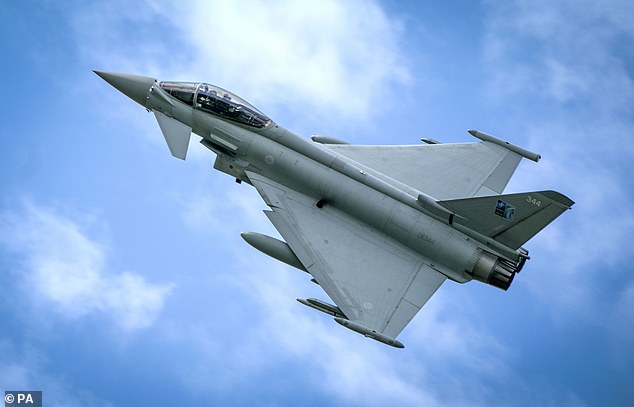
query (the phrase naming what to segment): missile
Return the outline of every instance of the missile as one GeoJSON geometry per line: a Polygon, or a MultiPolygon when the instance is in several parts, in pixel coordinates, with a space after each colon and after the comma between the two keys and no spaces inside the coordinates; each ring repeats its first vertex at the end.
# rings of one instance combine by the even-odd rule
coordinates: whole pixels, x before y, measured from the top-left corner
{"type": "Polygon", "coordinates": [[[262,234],[254,232],[242,232],[241,237],[249,244],[256,249],[269,256],[298,269],[307,272],[304,266],[291,249],[287,243],[272,237],[262,234]]]}
{"type": "Polygon", "coordinates": [[[404,345],[399,341],[393,338],[387,336],[383,334],[370,329],[358,323],[343,318],[337,317],[333,319],[341,325],[347,328],[363,335],[366,337],[373,339],[388,345],[398,348],[404,348],[404,345]]]}
{"type": "Polygon", "coordinates": [[[305,299],[297,298],[296,300],[302,304],[320,311],[333,316],[341,318],[347,318],[339,308],[339,307],[332,305],[320,300],[312,298],[305,299]]]}
{"type": "Polygon", "coordinates": [[[541,155],[527,150],[511,143],[498,138],[483,132],[476,130],[467,130],[468,133],[477,138],[481,140],[490,142],[501,146],[516,153],[521,156],[531,160],[537,162],[541,159],[541,155]]]}

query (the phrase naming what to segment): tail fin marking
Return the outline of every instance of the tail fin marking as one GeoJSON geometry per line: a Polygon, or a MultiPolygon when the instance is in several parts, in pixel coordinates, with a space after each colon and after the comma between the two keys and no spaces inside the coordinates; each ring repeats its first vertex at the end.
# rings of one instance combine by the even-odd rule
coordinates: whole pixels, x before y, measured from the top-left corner
{"type": "Polygon", "coordinates": [[[471,198],[440,201],[438,203],[458,215],[455,222],[493,239],[513,249],[517,249],[534,236],[565,211],[571,208],[574,202],[567,197],[555,191],[538,191],[514,194],[495,195],[471,198]]]}

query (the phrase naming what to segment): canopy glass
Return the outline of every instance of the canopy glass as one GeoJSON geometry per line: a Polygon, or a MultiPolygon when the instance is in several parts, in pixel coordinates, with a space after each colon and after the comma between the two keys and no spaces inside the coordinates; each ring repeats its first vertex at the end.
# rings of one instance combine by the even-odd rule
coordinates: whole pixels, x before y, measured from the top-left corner
{"type": "Polygon", "coordinates": [[[260,128],[268,125],[271,121],[268,117],[243,99],[232,93],[214,85],[203,83],[177,82],[161,82],[160,87],[166,92],[178,100],[197,109],[243,124],[260,128]]]}

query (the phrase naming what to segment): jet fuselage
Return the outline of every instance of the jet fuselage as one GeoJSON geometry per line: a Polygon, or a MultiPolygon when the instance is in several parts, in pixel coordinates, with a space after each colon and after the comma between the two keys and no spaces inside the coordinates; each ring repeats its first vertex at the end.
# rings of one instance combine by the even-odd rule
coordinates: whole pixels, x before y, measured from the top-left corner
{"type": "Polygon", "coordinates": [[[479,241],[465,234],[452,225],[421,210],[421,204],[417,198],[422,193],[402,183],[399,189],[392,184],[401,184],[396,181],[388,183],[373,174],[372,170],[324,148],[318,143],[311,142],[272,122],[261,128],[255,128],[230,121],[188,105],[178,100],[169,103],[156,82],[147,80],[147,98],[142,105],[152,111],[157,111],[190,127],[219,157],[220,169],[240,180],[249,182],[244,170],[260,174],[276,182],[314,198],[316,210],[332,207],[348,214],[377,231],[386,235],[424,257],[435,269],[453,280],[462,283],[473,280],[472,270],[481,257],[482,250],[493,251],[508,258],[514,262],[518,261],[520,254],[498,246],[495,242],[483,236],[479,241]]]}
{"type": "Polygon", "coordinates": [[[317,299],[297,299],[301,303],[335,317],[336,322],[363,335],[398,348],[404,345],[395,338],[447,278],[462,283],[475,279],[506,291],[528,258],[528,252],[521,246],[572,205],[574,201],[555,191],[540,191],[511,194],[502,193],[522,157],[538,162],[540,155],[476,130],[468,131],[482,142],[439,145],[435,140],[421,139],[432,146],[353,146],[329,137],[318,136],[309,141],[280,126],[240,97],[212,84],[185,82],[159,82],[148,76],[95,72],[107,82],[155,115],[172,155],[185,160],[191,133],[201,136],[201,143],[217,155],[213,168],[254,186],[271,210],[264,212],[286,241],[253,232],[242,233],[244,240],[264,253],[310,274],[337,305],[332,305],[317,299]]]}

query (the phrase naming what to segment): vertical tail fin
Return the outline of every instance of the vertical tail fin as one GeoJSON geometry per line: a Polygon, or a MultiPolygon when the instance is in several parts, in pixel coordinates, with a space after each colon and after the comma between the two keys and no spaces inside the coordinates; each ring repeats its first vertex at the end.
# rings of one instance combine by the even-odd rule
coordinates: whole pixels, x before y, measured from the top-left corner
{"type": "Polygon", "coordinates": [[[490,196],[442,201],[437,202],[457,215],[455,222],[493,239],[513,249],[517,249],[530,239],[565,211],[571,208],[574,202],[559,192],[553,191],[539,191],[514,194],[496,195],[490,196]]]}

